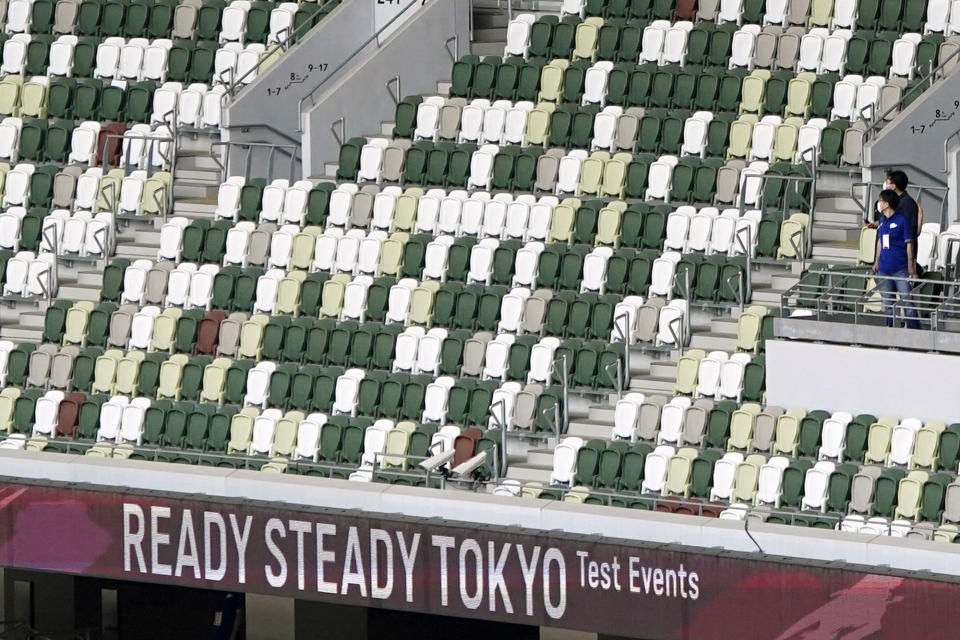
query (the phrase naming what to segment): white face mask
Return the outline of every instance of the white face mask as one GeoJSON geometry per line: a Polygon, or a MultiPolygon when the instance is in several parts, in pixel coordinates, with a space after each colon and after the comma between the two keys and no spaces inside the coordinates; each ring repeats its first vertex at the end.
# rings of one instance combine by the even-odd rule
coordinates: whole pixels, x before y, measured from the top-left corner
{"type": "Polygon", "coordinates": [[[884,207],[882,202],[877,202],[876,208],[878,213],[883,213],[884,207]]]}

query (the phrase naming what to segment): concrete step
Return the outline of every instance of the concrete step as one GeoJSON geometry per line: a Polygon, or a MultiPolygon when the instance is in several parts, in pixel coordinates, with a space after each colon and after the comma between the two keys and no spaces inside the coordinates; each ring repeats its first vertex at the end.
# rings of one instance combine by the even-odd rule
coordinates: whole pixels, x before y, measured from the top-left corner
{"type": "Polygon", "coordinates": [[[836,211],[828,208],[816,209],[813,217],[815,226],[822,223],[833,223],[846,224],[850,226],[860,228],[863,218],[859,210],[855,212],[846,212],[836,211]]]}
{"type": "Polygon", "coordinates": [[[193,155],[204,155],[209,157],[211,149],[211,145],[215,142],[220,141],[220,135],[218,130],[211,132],[205,132],[201,135],[184,135],[180,136],[177,152],[178,158],[193,155]]]}
{"type": "Polygon", "coordinates": [[[514,463],[509,465],[506,476],[509,479],[514,479],[523,482],[529,482],[533,481],[545,483],[545,485],[549,483],[552,471],[552,467],[545,467],[528,463],[514,463]]]}
{"type": "Polygon", "coordinates": [[[44,326],[45,315],[45,311],[40,310],[30,307],[29,309],[22,311],[14,317],[10,317],[10,325],[25,329],[38,329],[42,330],[44,326]]]}
{"type": "Polygon", "coordinates": [[[639,376],[642,377],[666,378],[675,379],[676,373],[677,362],[669,360],[660,360],[651,363],[648,376],[639,376]]]}
{"type": "Polygon", "coordinates": [[[542,467],[547,467],[552,469],[553,461],[553,448],[539,448],[537,449],[531,449],[527,451],[526,459],[526,463],[542,467]]]}
{"type": "Polygon", "coordinates": [[[76,275],[76,283],[83,286],[102,287],[102,278],[103,276],[102,271],[85,271],[78,271],[76,275]]]}
{"type": "Polygon", "coordinates": [[[116,257],[123,257],[132,260],[145,258],[150,259],[155,259],[159,248],[157,244],[143,244],[127,243],[118,246],[116,250],[116,257]]]}
{"type": "Polygon", "coordinates": [[[821,261],[847,263],[855,263],[859,250],[858,244],[853,242],[822,242],[824,243],[814,243],[811,260],[821,261]]]}
{"type": "Polygon", "coordinates": [[[216,209],[216,198],[183,198],[175,200],[173,208],[173,215],[182,216],[193,218],[212,218],[216,209]]]}
{"type": "Polygon", "coordinates": [[[33,343],[38,343],[42,342],[42,329],[21,327],[22,326],[2,326],[0,329],[0,339],[12,341],[16,343],[28,342],[33,343]]]}
{"type": "Polygon", "coordinates": [[[612,431],[612,423],[604,423],[588,421],[578,421],[569,423],[567,435],[580,437],[584,439],[609,439],[612,431]]]}
{"type": "Polygon", "coordinates": [[[832,195],[827,197],[818,197],[816,201],[815,214],[815,218],[820,212],[851,213],[862,217],[862,212],[855,200],[848,195],[832,195]]]}
{"type": "Polygon", "coordinates": [[[174,198],[214,198],[217,196],[219,183],[212,184],[182,181],[178,180],[174,187],[174,198]]]}
{"type": "Polygon", "coordinates": [[[815,222],[813,226],[813,238],[814,242],[848,242],[859,240],[860,231],[859,226],[853,227],[847,223],[825,222],[815,222]]]}
{"type": "Polygon", "coordinates": [[[793,275],[776,275],[771,277],[769,284],[769,288],[776,290],[787,290],[796,284],[800,279],[793,275]]]}
{"type": "Polygon", "coordinates": [[[504,31],[509,23],[508,14],[503,10],[495,7],[487,9],[479,8],[475,7],[473,15],[473,26],[474,40],[476,40],[478,32],[482,32],[486,30],[491,30],[504,31]]]}
{"type": "Polygon", "coordinates": [[[480,57],[491,56],[502,56],[506,42],[502,40],[497,41],[483,42],[475,42],[471,43],[471,53],[480,57]]]}
{"type": "Polygon", "coordinates": [[[675,384],[675,377],[666,378],[650,376],[646,376],[639,378],[631,378],[630,391],[639,391],[645,393],[650,393],[663,394],[672,397],[675,384]]]}
{"type": "Polygon", "coordinates": [[[136,244],[150,244],[159,247],[160,239],[160,229],[140,226],[135,227],[131,226],[118,233],[117,238],[117,244],[135,243],[136,244]]]}
{"type": "Polygon", "coordinates": [[[207,153],[197,152],[181,153],[177,156],[177,175],[179,178],[181,170],[206,170],[215,171],[219,173],[221,169],[216,160],[207,153]]]}
{"type": "Polygon", "coordinates": [[[594,405],[589,407],[589,418],[588,422],[596,422],[600,423],[613,424],[615,413],[615,409],[613,406],[605,405],[594,405]]]}
{"type": "Polygon", "coordinates": [[[71,284],[60,284],[57,296],[58,299],[67,299],[75,301],[89,300],[90,301],[99,302],[100,298],[100,286],[81,285],[77,283],[71,284]]]}
{"type": "Polygon", "coordinates": [[[735,337],[737,334],[737,328],[738,324],[737,319],[725,318],[716,318],[712,320],[710,327],[710,332],[715,334],[735,337]]]}
{"type": "Polygon", "coordinates": [[[217,168],[182,169],[178,167],[175,178],[177,184],[181,184],[185,182],[206,184],[211,185],[218,185],[222,182],[221,177],[221,171],[217,168]]]}
{"type": "Polygon", "coordinates": [[[775,306],[780,304],[780,298],[782,290],[766,288],[755,288],[752,292],[752,297],[751,304],[762,304],[770,306],[775,306]]]}
{"type": "Polygon", "coordinates": [[[706,332],[694,333],[691,338],[690,347],[693,348],[703,349],[707,351],[719,350],[729,352],[735,351],[736,347],[736,337],[728,335],[720,335],[706,332]]]}
{"type": "Polygon", "coordinates": [[[27,310],[19,314],[18,320],[18,324],[26,328],[43,328],[46,314],[45,310],[27,310]]]}

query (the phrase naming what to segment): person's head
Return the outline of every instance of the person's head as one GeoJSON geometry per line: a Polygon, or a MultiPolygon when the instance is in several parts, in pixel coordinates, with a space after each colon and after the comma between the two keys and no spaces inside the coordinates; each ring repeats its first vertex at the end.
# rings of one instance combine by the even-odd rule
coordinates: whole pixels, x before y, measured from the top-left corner
{"type": "Polygon", "coordinates": [[[903,192],[907,189],[909,182],[906,173],[900,170],[892,170],[887,172],[884,187],[885,190],[892,190],[899,194],[903,192]]]}
{"type": "Polygon", "coordinates": [[[887,217],[891,216],[895,212],[897,200],[897,195],[893,190],[886,189],[881,191],[877,202],[877,212],[887,217]]]}

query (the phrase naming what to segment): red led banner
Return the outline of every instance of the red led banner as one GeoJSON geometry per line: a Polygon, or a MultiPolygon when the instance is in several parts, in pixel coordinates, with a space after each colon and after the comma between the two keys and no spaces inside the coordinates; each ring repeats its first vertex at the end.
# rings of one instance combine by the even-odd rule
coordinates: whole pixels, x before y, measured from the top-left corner
{"type": "Polygon", "coordinates": [[[805,566],[735,556],[651,548],[631,543],[452,524],[352,515],[318,509],[306,510],[0,483],[0,562],[3,566],[277,595],[534,625],[546,625],[649,638],[719,638],[796,639],[940,637],[955,626],[954,605],[960,598],[960,585],[833,568],[805,566]]]}

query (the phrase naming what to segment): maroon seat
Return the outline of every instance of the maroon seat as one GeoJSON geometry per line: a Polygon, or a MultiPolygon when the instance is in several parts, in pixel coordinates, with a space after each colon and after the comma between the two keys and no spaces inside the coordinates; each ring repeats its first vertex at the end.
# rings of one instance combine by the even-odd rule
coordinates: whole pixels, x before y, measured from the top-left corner
{"type": "Polygon", "coordinates": [[[483,434],[482,430],[478,428],[468,428],[462,432],[454,441],[454,449],[455,455],[451,466],[455,467],[475,456],[476,444],[483,434]]]}
{"type": "Polygon", "coordinates": [[[721,501],[714,501],[703,506],[702,513],[703,517],[719,518],[721,512],[729,506],[721,501]]]}
{"type": "Polygon", "coordinates": [[[674,21],[693,21],[696,19],[697,7],[697,0],[677,0],[675,6],[674,21]]]}
{"type": "Polygon", "coordinates": [[[682,499],[676,496],[669,496],[665,497],[662,497],[658,502],[655,510],[660,512],[675,513],[684,506],[681,501],[682,499]]]}
{"type": "MultiPolygon", "coordinates": [[[[126,129],[125,124],[116,122],[103,124],[97,141],[96,158],[96,162],[99,166],[106,161],[115,166],[119,164],[122,147],[122,137],[126,129]],[[121,136],[119,137],[109,137],[111,136],[121,136]]],[[[152,150],[153,146],[148,144],[147,148],[152,150]]]]}
{"type": "Polygon", "coordinates": [[[194,349],[195,354],[215,355],[218,345],[219,332],[221,322],[227,317],[223,311],[215,310],[208,313],[198,324],[197,339],[194,349]]]}
{"type": "Polygon", "coordinates": [[[86,394],[79,392],[72,392],[64,397],[59,406],[57,426],[54,433],[54,437],[60,437],[75,438],[77,429],[80,407],[86,399],[86,394]]]}
{"type": "Polygon", "coordinates": [[[704,500],[700,498],[692,497],[684,499],[683,504],[677,507],[674,512],[679,514],[690,515],[700,515],[701,510],[701,506],[704,502],[704,500]]]}

